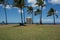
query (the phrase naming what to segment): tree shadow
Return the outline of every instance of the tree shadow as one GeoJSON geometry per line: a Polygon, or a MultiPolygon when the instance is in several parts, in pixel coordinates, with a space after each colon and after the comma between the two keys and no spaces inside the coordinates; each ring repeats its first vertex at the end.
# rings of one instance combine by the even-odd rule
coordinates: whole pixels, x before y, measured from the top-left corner
{"type": "Polygon", "coordinates": [[[20,25],[14,25],[16,26],[12,26],[15,27],[20,27],[20,25]]]}
{"type": "Polygon", "coordinates": [[[12,27],[19,27],[24,26],[25,27],[27,25],[23,24],[25,25],[18,24],[20,25],[16,25],[12,27]]]}

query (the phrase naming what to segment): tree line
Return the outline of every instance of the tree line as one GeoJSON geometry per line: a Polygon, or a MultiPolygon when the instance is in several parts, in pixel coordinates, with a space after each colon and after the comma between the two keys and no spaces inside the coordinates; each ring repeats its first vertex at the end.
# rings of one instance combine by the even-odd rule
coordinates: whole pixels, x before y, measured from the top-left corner
{"type": "MultiPolygon", "coordinates": [[[[44,5],[44,0],[35,0],[37,1],[35,5],[37,5],[38,9],[37,9],[34,11],[32,6],[26,6],[25,0],[12,0],[14,1],[12,6],[15,7],[16,7],[20,8],[21,12],[21,16],[20,14],[21,18],[21,24],[20,22],[21,25],[25,24],[25,12],[23,17],[22,15],[24,14],[22,14],[23,8],[27,8],[27,10],[28,14],[32,14],[32,19],[34,18],[33,16],[33,12],[35,16],[37,15],[41,15],[39,16],[40,20],[40,24],[42,24],[42,11],[44,6],[48,6],[45,4],[44,5]],[[24,20],[23,19],[24,16],[24,20]],[[24,21],[24,23],[22,22],[24,21]],[[41,9],[40,10],[40,8],[41,8],[41,9]]],[[[58,19],[58,15],[56,13],[56,9],[52,8],[51,7],[47,14],[47,18],[48,16],[52,16],[54,20],[54,24],[56,24],[55,21],[55,15],[58,19]]],[[[7,16],[6,7],[7,3],[9,6],[9,2],[8,4],[7,0],[0,0],[0,4],[3,4],[4,5],[4,9],[5,13],[6,24],[8,24],[7,21],[7,16]]],[[[32,20],[32,24],[33,24],[33,20],[32,20]]]]}

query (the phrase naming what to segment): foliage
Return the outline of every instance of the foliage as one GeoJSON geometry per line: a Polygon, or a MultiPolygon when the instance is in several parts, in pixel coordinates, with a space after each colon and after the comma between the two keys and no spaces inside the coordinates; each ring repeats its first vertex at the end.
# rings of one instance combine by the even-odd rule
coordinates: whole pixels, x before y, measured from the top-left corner
{"type": "Polygon", "coordinates": [[[56,13],[56,9],[55,11],[52,7],[48,12],[47,18],[49,16],[55,15],[58,19],[58,15],[56,13]]]}
{"type": "Polygon", "coordinates": [[[39,14],[41,14],[41,10],[39,9],[38,8],[35,12],[35,16],[39,14]]]}
{"type": "Polygon", "coordinates": [[[31,6],[27,6],[27,10],[28,14],[31,14],[33,11],[33,7],[31,6]]]}
{"type": "Polygon", "coordinates": [[[13,6],[21,8],[23,8],[25,4],[24,0],[14,0],[14,5],[13,6]]]}
{"type": "Polygon", "coordinates": [[[36,5],[40,6],[44,6],[44,0],[37,0],[37,1],[36,5]]]}

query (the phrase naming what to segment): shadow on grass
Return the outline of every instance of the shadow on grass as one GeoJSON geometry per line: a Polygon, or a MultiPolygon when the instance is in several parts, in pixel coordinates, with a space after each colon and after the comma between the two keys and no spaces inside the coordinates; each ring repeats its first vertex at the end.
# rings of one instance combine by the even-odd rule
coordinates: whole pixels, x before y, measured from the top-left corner
{"type": "Polygon", "coordinates": [[[25,27],[27,25],[16,25],[12,27],[19,27],[24,26],[25,27]]]}
{"type": "Polygon", "coordinates": [[[16,26],[12,26],[15,27],[20,27],[20,25],[14,25],[16,26]]]}

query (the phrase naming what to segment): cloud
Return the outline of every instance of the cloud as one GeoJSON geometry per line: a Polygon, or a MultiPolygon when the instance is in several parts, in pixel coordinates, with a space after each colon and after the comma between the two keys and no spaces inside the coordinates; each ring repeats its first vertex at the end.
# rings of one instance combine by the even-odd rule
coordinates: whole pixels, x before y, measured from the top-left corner
{"type": "Polygon", "coordinates": [[[29,3],[35,4],[36,2],[36,0],[28,0],[28,4],[29,3]]]}
{"type": "Polygon", "coordinates": [[[60,13],[60,11],[56,11],[55,13],[57,14],[60,13]]]}
{"type": "Polygon", "coordinates": [[[32,17],[28,17],[26,18],[30,18],[32,17]]]}
{"type": "Polygon", "coordinates": [[[53,21],[53,19],[43,19],[41,20],[45,23],[52,23],[53,21]]]}
{"type": "Polygon", "coordinates": [[[46,9],[46,7],[43,7],[43,9],[46,9]]]}
{"type": "MultiPolygon", "coordinates": [[[[54,19],[50,19],[48,18],[46,19],[42,19],[43,23],[53,23],[54,21],[54,19]]],[[[60,19],[56,19],[55,21],[56,23],[60,23],[60,19]]]]}
{"type": "Polygon", "coordinates": [[[60,23],[60,19],[56,19],[56,23],[60,23]]]}
{"type": "Polygon", "coordinates": [[[19,14],[21,11],[22,10],[18,10],[19,14]]]}
{"type": "Polygon", "coordinates": [[[60,11],[56,11],[56,13],[60,13],[60,11]]]}
{"type": "MultiPolygon", "coordinates": [[[[11,5],[6,5],[5,9],[6,8],[7,9],[11,9],[11,5]]],[[[1,6],[4,8],[4,5],[1,6]]]]}
{"type": "Polygon", "coordinates": [[[60,0],[48,0],[49,3],[56,4],[60,4],[60,0]]]}
{"type": "Polygon", "coordinates": [[[17,9],[19,8],[17,7],[12,7],[17,9]]]}
{"type": "MultiPolygon", "coordinates": [[[[21,10],[18,10],[19,13],[21,13],[21,10]]],[[[23,14],[23,11],[22,12],[23,14]]]]}
{"type": "Polygon", "coordinates": [[[44,4],[46,4],[46,1],[44,1],[44,4]]]}
{"type": "MultiPolygon", "coordinates": [[[[5,8],[9,9],[13,6],[11,5],[6,5],[6,7],[5,8]]],[[[5,5],[1,4],[0,5],[1,6],[4,8],[4,6],[5,5]]]]}
{"type": "Polygon", "coordinates": [[[3,6],[1,3],[0,6],[3,6]]]}
{"type": "Polygon", "coordinates": [[[6,8],[8,9],[12,8],[8,5],[6,5],[6,8]]]}
{"type": "MultiPolygon", "coordinates": [[[[28,4],[29,3],[31,4],[28,6],[36,7],[39,5],[35,5],[37,1],[35,0],[28,0],[28,4]]],[[[46,4],[45,0],[44,3],[45,4],[46,4]]]]}
{"type": "Polygon", "coordinates": [[[32,4],[32,7],[36,7],[36,5],[34,4],[32,4]]]}
{"type": "MultiPolygon", "coordinates": [[[[42,22],[45,23],[53,23],[53,19],[42,19],[42,22]]],[[[40,19],[38,19],[37,22],[40,22],[40,19]]]]}
{"type": "Polygon", "coordinates": [[[36,7],[36,5],[35,5],[37,1],[35,0],[28,0],[28,4],[29,3],[31,4],[28,6],[36,7]]]}

